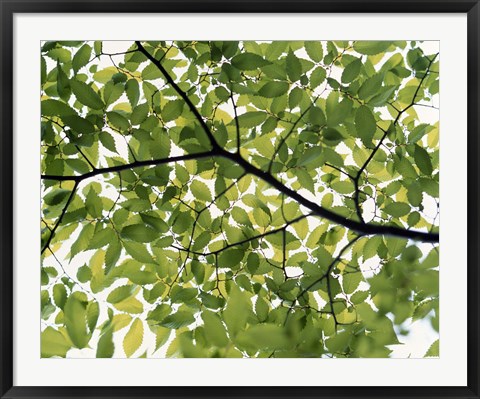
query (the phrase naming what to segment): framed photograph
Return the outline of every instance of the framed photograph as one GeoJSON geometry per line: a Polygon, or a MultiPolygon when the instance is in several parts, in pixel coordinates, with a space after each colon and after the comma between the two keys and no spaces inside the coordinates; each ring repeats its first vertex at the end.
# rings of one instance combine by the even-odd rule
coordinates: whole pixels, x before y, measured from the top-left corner
{"type": "Polygon", "coordinates": [[[335,2],[119,1],[91,2],[0,1],[2,26],[1,75],[1,197],[0,390],[1,398],[40,397],[259,397],[352,398],[361,397],[411,397],[479,398],[478,381],[479,340],[478,207],[479,1],[335,2]]]}

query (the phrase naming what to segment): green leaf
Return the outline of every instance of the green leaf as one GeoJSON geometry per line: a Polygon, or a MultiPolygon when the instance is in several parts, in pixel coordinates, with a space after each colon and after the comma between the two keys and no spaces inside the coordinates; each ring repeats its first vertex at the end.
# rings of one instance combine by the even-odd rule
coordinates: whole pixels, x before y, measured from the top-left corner
{"type": "Polygon", "coordinates": [[[371,258],[377,254],[378,253],[378,249],[380,245],[382,242],[382,237],[380,236],[373,236],[368,239],[364,247],[363,254],[363,260],[365,261],[371,258]]]}
{"type": "Polygon", "coordinates": [[[91,187],[86,197],[85,206],[86,209],[89,214],[94,218],[101,218],[102,216],[103,205],[102,201],[95,191],[94,191],[93,187],[91,187]]]}
{"type": "Polygon", "coordinates": [[[247,295],[239,290],[240,289],[233,285],[227,303],[227,307],[223,313],[223,317],[231,337],[235,337],[239,332],[245,328],[247,320],[251,313],[251,303],[247,295]]]}
{"type": "Polygon", "coordinates": [[[90,168],[87,163],[79,159],[66,159],[65,161],[70,168],[79,173],[82,174],[88,173],[90,170],[90,168]]]}
{"type": "Polygon", "coordinates": [[[412,206],[418,207],[421,205],[423,198],[423,194],[421,186],[417,183],[413,183],[408,187],[407,196],[407,197],[412,206]]]}
{"type": "Polygon", "coordinates": [[[70,254],[70,259],[73,259],[74,256],[87,248],[94,233],[95,228],[93,224],[86,224],[81,231],[77,239],[71,247],[70,254]]]}
{"type": "Polygon", "coordinates": [[[182,303],[187,302],[195,298],[198,294],[198,290],[195,288],[182,288],[174,293],[171,298],[173,303],[182,303]]]}
{"type": "Polygon", "coordinates": [[[111,291],[107,297],[107,302],[114,304],[118,303],[131,296],[136,288],[135,285],[126,285],[118,287],[111,291]]]}
{"type": "Polygon", "coordinates": [[[87,310],[87,324],[91,333],[93,333],[96,327],[100,311],[99,305],[98,302],[92,302],[94,301],[88,303],[87,310]]]}
{"type": "Polygon", "coordinates": [[[409,226],[412,227],[413,227],[420,221],[421,217],[419,213],[417,212],[413,212],[409,214],[407,221],[409,226]]]}
{"type": "Polygon", "coordinates": [[[305,166],[310,165],[320,158],[322,154],[322,147],[320,146],[315,146],[306,150],[302,156],[301,156],[297,162],[297,166],[305,166]]]}
{"type": "Polygon", "coordinates": [[[299,169],[295,171],[298,181],[302,187],[308,190],[313,193],[314,193],[314,183],[313,179],[307,171],[303,169],[299,169]]]}
{"type": "Polygon", "coordinates": [[[62,117],[62,121],[73,130],[78,133],[82,134],[86,134],[93,133],[96,129],[94,125],[88,120],[83,118],[76,115],[66,115],[62,117]]]}
{"type": "Polygon", "coordinates": [[[358,92],[358,97],[363,100],[365,100],[377,94],[382,86],[383,78],[383,74],[378,73],[369,78],[363,83],[358,92]]]}
{"type": "Polygon", "coordinates": [[[116,128],[123,132],[128,131],[130,128],[130,124],[127,118],[118,112],[113,111],[105,113],[109,122],[116,128]]]}
{"type": "Polygon", "coordinates": [[[338,102],[339,98],[338,92],[332,91],[328,97],[326,101],[326,109],[327,123],[329,127],[336,127],[347,119],[349,118],[352,108],[352,102],[349,98],[345,98],[340,102],[338,102]]]}
{"type": "Polygon", "coordinates": [[[259,125],[264,122],[268,115],[264,112],[258,111],[250,111],[238,116],[238,120],[240,127],[247,128],[251,128],[259,125]]]}
{"type": "Polygon", "coordinates": [[[105,274],[108,274],[112,268],[116,265],[120,257],[122,249],[122,245],[118,239],[115,239],[111,241],[105,254],[105,274]]]}
{"type": "Polygon", "coordinates": [[[105,103],[107,107],[117,101],[122,95],[124,91],[124,87],[122,83],[114,84],[113,81],[109,81],[105,86],[104,89],[103,96],[105,103]]]}
{"type": "Polygon", "coordinates": [[[436,341],[432,343],[432,344],[429,348],[424,356],[425,357],[439,357],[439,340],[437,339],[436,341]]]}
{"type": "Polygon", "coordinates": [[[215,94],[220,100],[225,102],[226,101],[230,98],[230,93],[227,89],[222,86],[219,86],[215,88],[215,94]]]}
{"type": "Polygon", "coordinates": [[[397,169],[399,173],[406,178],[415,178],[417,177],[417,173],[412,165],[409,160],[405,158],[401,158],[400,160],[396,161],[395,160],[395,165],[396,171],[397,169]]]}
{"type": "Polygon", "coordinates": [[[161,112],[163,118],[165,122],[168,122],[176,119],[181,115],[183,111],[184,101],[182,100],[173,100],[166,103],[161,112]]]}
{"type": "Polygon", "coordinates": [[[132,314],[139,314],[143,313],[144,310],[142,302],[141,302],[137,299],[133,297],[130,297],[126,299],[115,304],[114,303],[115,308],[122,312],[126,312],[132,314]]]}
{"type": "Polygon", "coordinates": [[[138,125],[144,121],[147,117],[148,116],[149,108],[148,103],[144,103],[139,105],[134,108],[130,119],[133,125],[138,125]]]}
{"type": "Polygon", "coordinates": [[[158,234],[156,230],[148,226],[140,224],[134,224],[125,227],[122,229],[121,234],[122,238],[138,242],[150,242],[158,238],[158,234]]]}
{"type": "Polygon", "coordinates": [[[258,92],[260,96],[266,97],[269,98],[273,98],[281,96],[287,93],[289,89],[289,85],[287,82],[279,81],[269,81],[271,82],[267,82],[264,86],[262,86],[258,92]]]}
{"type": "Polygon", "coordinates": [[[264,322],[267,319],[269,311],[269,307],[265,300],[259,296],[255,304],[255,312],[260,322],[264,322]]]}
{"type": "Polygon", "coordinates": [[[42,55],[41,60],[41,83],[43,86],[46,82],[47,78],[47,66],[45,58],[42,55]]]}
{"type": "Polygon", "coordinates": [[[76,112],[66,104],[58,100],[48,99],[41,102],[41,110],[42,116],[57,116],[76,115],[76,112]]]}
{"type": "Polygon", "coordinates": [[[55,189],[46,194],[43,199],[46,204],[52,206],[57,205],[63,202],[68,198],[71,193],[71,191],[70,190],[62,189],[55,189]]]}
{"type": "Polygon", "coordinates": [[[92,273],[90,267],[84,265],[80,267],[79,267],[77,271],[77,279],[80,281],[78,282],[84,283],[89,282],[92,277],[92,273]]]}
{"type": "Polygon", "coordinates": [[[352,294],[358,287],[361,281],[363,281],[363,276],[361,272],[354,272],[356,273],[351,273],[343,274],[342,278],[343,280],[342,284],[343,286],[344,292],[347,294],[352,294]]]}
{"type": "Polygon", "coordinates": [[[271,324],[259,324],[249,328],[247,331],[238,336],[238,340],[242,345],[248,348],[264,350],[273,350],[284,349],[289,346],[289,341],[286,335],[286,330],[279,326],[271,324]]]}
{"type": "Polygon", "coordinates": [[[388,49],[393,42],[387,41],[354,41],[353,46],[354,50],[361,54],[368,55],[376,55],[381,53],[388,49]]]}
{"type": "Polygon", "coordinates": [[[150,63],[142,70],[141,74],[142,78],[144,81],[151,80],[156,80],[164,77],[162,73],[158,68],[157,66],[152,63],[150,63]]]}
{"type": "Polygon", "coordinates": [[[195,198],[204,202],[208,202],[212,200],[212,195],[210,190],[206,184],[198,180],[194,180],[190,185],[190,189],[195,198]]]}
{"type": "Polygon", "coordinates": [[[309,111],[309,121],[314,125],[323,126],[326,122],[326,118],[324,113],[322,109],[318,107],[314,106],[312,106],[309,111]]]}
{"type": "Polygon", "coordinates": [[[351,302],[354,304],[360,304],[364,302],[368,298],[369,294],[369,292],[367,291],[356,291],[350,298],[351,302]]]}
{"type": "Polygon", "coordinates": [[[417,145],[415,145],[414,157],[416,164],[422,173],[427,176],[431,176],[433,172],[433,168],[432,164],[431,159],[427,151],[423,148],[417,145]]]}
{"type": "Polygon", "coordinates": [[[369,107],[365,106],[360,106],[357,110],[355,116],[355,126],[357,133],[358,137],[362,139],[364,143],[370,143],[372,140],[376,130],[376,121],[374,116],[369,107]]]}
{"type": "Polygon", "coordinates": [[[57,89],[58,93],[63,100],[68,101],[69,98],[71,94],[71,92],[69,80],[67,76],[59,64],[57,66],[57,89]]]}
{"type": "Polygon", "coordinates": [[[71,89],[78,101],[84,105],[93,109],[103,109],[105,105],[98,94],[92,89],[92,87],[83,82],[77,80],[73,78],[70,82],[71,89]]]}
{"type": "Polygon", "coordinates": [[[323,58],[323,46],[321,42],[319,41],[305,41],[304,46],[305,44],[305,49],[308,55],[312,60],[316,62],[320,62],[323,58]]]}
{"type": "Polygon", "coordinates": [[[113,341],[113,328],[110,327],[105,331],[98,341],[96,353],[96,358],[112,358],[113,356],[115,347],[113,341]]]}
{"type": "Polygon", "coordinates": [[[349,83],[356,79],[356,78],[359,74],[362,66],[362,62],[361,59],[356,58],[346,66],[342,73],[341,79],[342,83],[349,83]]]}
{"type": "Polygon", "coordinates": [[[269,226],[271,222],[271,218],[268,213],[266,213],[263,209],[259,208],[255,208],[253,211],[253,217],[257,225],[264,228],[269,226]]]}
{"type": "Polygon", "coordinates": [[[129,330],[125,336],[123,342],[123,348],[125,353],[127,357],[131,357],[139,348],[142,345],[144,336],[144,329],[143,322],[138,318],[133,321],[129,330]]]}
{"type": "Polygon", "coordinates": [[[91,48],[88,44],[85,44],[77,51],[72,60],[72,67],[74,71],[75,75],[83,66],[87,65],[87,64],[90,59],[92,49],[91,48]]]}
{"type": "Polygon", "coordinates": [[[393,93],[397,90],[397,86],[385,86],[381,88],[380,88],[377,95],[374,95],[368,102],[369,106],[376,107],[385,106],[390,98],[391,98],[393,93]]]}
{"type": "Polygon", "coordinates": [[[141,219],[148,225],[158,231],[158,232],[165,233],[168,231],[168,225],[161,219],[160,218],[142,213],[143,214],[140,214],[141,219]]]}
{"type": "Polygon", "coordinates": [[[411,209],[410,205],[402,202],[393,202],[384,207],[384,211],[389,214],[395,217],[401,217],[407,215],[411,210],[411,209]]]}
{"type": "Polygon", "coordinates": [[[202,312],[202,317],[204,324],[205,333],[209,341],[215,346],[221,348],[226,347],[230,342],[227,336],[225,328],[220,319],[215,313],[206,310],[202,312]]]}
{"type": "Polygon", "coordinates": [[[41,357],[43,358],[56,357],[65,357],[67,352],[72,347],[67,341],[63,334],[53,328],[49,326],[41,334],[41,340],[40,344],[41,350],[41,357]]]}
{"type": "Polygon", "coordinates": [[[421,125],[416,126],[409,135],[408,140],[411,143],[415,143],[422,139],[424,135],[428,133],[434,129],[434,127],[430,125],[426,124],[419,124],[421,125]]]}
{"type": "Polygon", "coordinates": [[[71,58],[71,54],[70,51],[64,48],[54,48],[47,53],[47,56],[55,61],[58,61],[62,63],[66,63],[70,62],[71,58]]]}
{"type": "Polygon", "coordinates": [[[151,320],[155,321],[160,322],[167,316],[169,315],[172,309],[171,306],[164,303],[158,305],[155,309],[148,313],[148,315],[147,320],[151,320]]]}
{"type": "Polygon", "coordinates": [[[326,128],[322,130],[322,134],[323,138],[332,143],[326,143],[329,144],[335,144],[339,141],[343,139],[343,137],[339,131],[333,128],[326,128]]]}
{"type": "Polygon", "coordinates": [[[291,81],[294,82],[299,81],[302,74],[302,66],[299,60],[294,53],[290,50],[287,55],[286,60],[286,68],[287,74],[291,81]]]}
{"type": "Polygon", "coordinates": [[[253,53],[245,52],[232,57],[231,64],[236,68],[242,70],[254,70],[261,67],[271,64],[270,62],[266,60],[262,57],[253,53]]]}
{"type": "Polygon", "coordinates": [[[113,66],[111,66],[103,69],[94,73],[93,75],[93,79],[98,82],[101,83],[105,84],[112,80],[113,75],[119,71],[113,66]]]}
{"type": "Polygon", "coordinates": [[[244,257],[244,251],[239,249],[232,248],[221,252],[218,258],[218,267],[223,268],[233,268],[237,266],[244,257]]]}
{"type": "Polygon", "coordinates": [[[140,97],[140,93],[138,81],[135,79],[129,79],[125,85],[125,91],[128,99],[132,107],[132,108],[136,106],[140,97]]]}
{"type": "Polygon", "coordinates": [[[167,328],[173,329],[177,329],[188,326],[193,323],[195,319],[191,312],[184,311],[179,311],[175,313],[168,316],[160,322],[161,325],[167,328]]]}
{"type": "Polygon", "coordinates": [[[327,74],[324,68],[319,66],[320,67],[315,68],[311,74],[310,79],[310,83],[312,88],[316,88],[326,80],[327,74]]]}
{"type": "Polygon", "coordinates": [[[87,331],[86,308],[86,303],[79,300],[76,296],[72,294],[68,298],[65,304],[64,309],[65,325],[69,336],[71,340],[76,347],[81,349],[87,346],[90,339],[90,335],[87,331]]]}
{"type": "Polygon", "coordinates": [[[117,152],[115,140],[112,136],[112,135],[106,132],[100,132],[99,137],[100,141],[105,148],[113,152],[117,152]]]}
{"type": "Polygon", "coordinates": [[[56,284],[53,288],[53,297],[56,305],[61,309],[63,309],[68,296],[67,293],[65,286],[62,284],[56,284]]]}

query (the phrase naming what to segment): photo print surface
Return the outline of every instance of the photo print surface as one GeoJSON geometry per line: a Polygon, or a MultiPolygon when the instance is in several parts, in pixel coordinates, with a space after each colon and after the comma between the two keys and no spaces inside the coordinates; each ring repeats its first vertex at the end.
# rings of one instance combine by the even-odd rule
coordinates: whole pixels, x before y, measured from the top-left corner
{"type": "Polygon", "coordinates": [[[439,41],[170,41],[50,41],[41,43],[41,351],[41,357],[82,358],[408,358],[439,357],[439,41]]]}

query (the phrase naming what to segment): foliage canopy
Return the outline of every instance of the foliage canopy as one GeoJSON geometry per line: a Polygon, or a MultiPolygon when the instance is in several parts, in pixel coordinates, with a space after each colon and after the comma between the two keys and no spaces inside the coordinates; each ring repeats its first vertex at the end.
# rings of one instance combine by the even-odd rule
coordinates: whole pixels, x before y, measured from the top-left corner
{"type": "MultiPolygon", "coordinates": [[[[418,42],[310,42],[160,41],[129,43],[121,53],[108,53],[103,42],[45,42],[41,51],[42,252],[42,357],[67,356],[73,348],[90,348],[92,357],[151,357],[161,352],[168,357],[388,357],[413,320],[426,319],[438,333],[438,215],[439,177],[438,124],[422,121],[420,109],[430,107],[439,90],[438,54],[425,54],[418,42]]],[[[438,356],[438,341],[434,343],[426,355],[438,356]]]]}

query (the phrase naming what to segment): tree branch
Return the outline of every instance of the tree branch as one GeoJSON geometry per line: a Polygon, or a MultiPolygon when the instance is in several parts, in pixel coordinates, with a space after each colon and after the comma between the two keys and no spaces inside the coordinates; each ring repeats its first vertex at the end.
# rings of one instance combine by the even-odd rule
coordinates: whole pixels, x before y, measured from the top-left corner
{"type": "Polygon", "coordinates": [[[281,139],[278,145],[273,154],[268,166],[268,171],[270,174],[275,159],[281,148],[289,137],[294,131],[296,127],[300,120],[304,119],[303,118],[306,114],[316,102],[318,100],[319,96],[317,96],[313,101],[311,105],[306,108],[301,114],[297,120],[293,123],[291,128],[285,136],[281,138],[281,139]]]}
{"type": "Polygon", "coordinates": [[[139,41],[134,41],[138,47],[139,51],[143,53],[162,73],[167,81],[174,89],[178,94],[185,102],[200,124],[208,137],[212,146],[214,150],[221,148],[216,141],[211,131],[206,124],[204,120],[195,106],[191,101],[185,92],[181,90],[160,62],[153,57],[143,46],[139,41]]]}
{"type": "MultiPolygon", "coordinates": [[[[145,166],[150,166],[199,158],[220,156],[235,162],[244,169],[246,173],[254,175],[268,183],[277,190],[293,199],[310,210],[313,214],[329,220],[334,223],[341,225],[362,235],[372,235],[377,234],[394,236],[427,242],[439,242],[439,233],[424,232],[410,230],[394,225],[382,225],[371,223],[366,223],[362,220],[358,198],[355,202],[360,221],[351,220],[335,213],[305,198],[297,192],[286,186],[270,174],[252,165],[237,153],[231,153],[218,145],[211,131],[194,105],[185,93],[179,88],[159,61],[147,52],[138,40],[136,43],[139,49],[163,74],[168,83],[173,87],[188,106],[206,133],[213,147],[212,151],[194,154],[190,154],[157,160],[138,161],[128,164],[105,168],[100,168],[80,176],[62,176],[42,175],[42,179],[59,180],[57,181],[68,180],[74,181],[78,184],[81,181],[92,176],[145,166]]],[[[354,179],[356,190],[358,196],[358,179],[382,143],[388,132],[388,129],[354,179]]],[[[398,121],[400,115],[413,105],[420,87],[428,72],[428,68],[426,73],[423,77],[415,93],[411,104],[400,112],[394,123],[398,121]]],[[[306,110],[295,123],[290,132],[306,112],[306,110]]],[[[429,67],[436,57],[431,60],[429,67]]],[[[279,146],[283,145],[284,139],[279,146]]]]}
{"type": "Polygon", "coordinates": [[[370,223],[363,223],[346,218],[326,209],[315,203],[305,198],[300,194],[284,185],[268,173],[255,167],[238,155],[222,150],[220,155],[230,159],[236,162],[243,167],[246,172],[254,175],[260,178],[272,186],[279,191],[283,193],[309,209],[316,215],[322,217],[352,230],[362,235],[371,235],[375,234],[388,235],[416,240],[420,240],[426,242],[439,242],[439,234],[408,230],[392,225],[382,225],[370,223]]]}
{"type": "Polygon", "coordinates": [[[111,173],[134,168],[148,166],[153,166],[170,163],[188,160],[197,159],[214,156],[216,154],[212,151],[190,154],[161,159],[140,161],[136,161],[132,163],[115,166],[112,167],[100,168],[82,175],[74,176],[48,175],[41,175],[41,178],[45,180],[70,181],[74,181],[79,182],[91,177],[101,174],[111,173]]]}
{"type": "MultiPolygon", "coordinates": [[[[364,171],[379,149],[382,145],[390,130],[390,128],[386,130],[381,129],[384,133],[379,141],[365,162],[358,171],[356,175],[353,180],[355,185],[355,190],[354,201],[357,209],[357,213],[363,223],[363,218],[361,214],[361,210],[359,202],[359,180],[364,171]]],[[[391,126],[395,126],[398,122],[401,115],[414,105],[416,98],[421,87],[430,70],[431,66],[438,55],[438,53],[431,59],[429,64],[426,70],[424,75],[420,81],[416,89],[413,97],[411,102],[408,106],[403,109],[399,111],[396,117],[391,126]]]]}
{"type": "Polygon", "coordinates": [[[41,254],[45,253],[44,252],[49,246],[54,236],[56,231],[60,224],[66,212],[68,207],[72,200],[75,194],[78,187],[79,183],[80,182],[76,181],[72,190],[62,211],[62,212],[50,233],[49,237],[44,245],[41,250],[41,254]]]}

